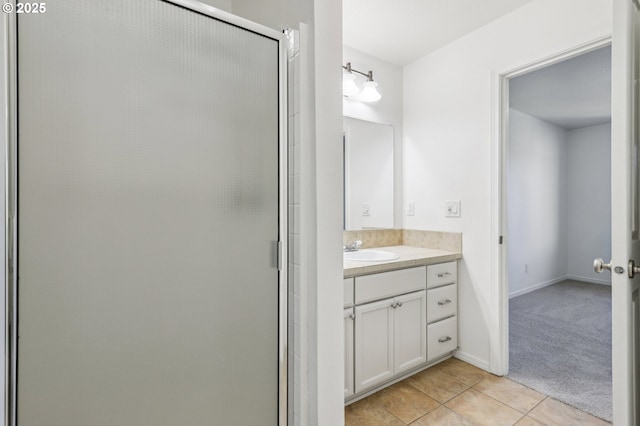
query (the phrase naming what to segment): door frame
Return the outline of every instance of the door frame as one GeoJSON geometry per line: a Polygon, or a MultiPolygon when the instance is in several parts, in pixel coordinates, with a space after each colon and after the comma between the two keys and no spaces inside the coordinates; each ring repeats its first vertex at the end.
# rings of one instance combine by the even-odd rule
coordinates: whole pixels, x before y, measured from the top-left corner
{"type": "MultiPolygon", "coordinates": [[[[0,95],[4,112],[2,121],[5,126],[1,136],[6,142],[4,164],[5,169],[4,194],[5,263],[4,277],[5,283],[4,318],[4,425],[16,426],[17,400],[17,296],[18,292],[17,279],[18,254],[17,245],[17,177],[18,116],[17,79],[17,19],[15,13],[3,13],[2,39],[4,51],[1,61],[2,67],[1,78],[6,92],[0,95]]],[[[288,350],[289,346],[288,325],[288,171],[288,50],[286,34],[194,0],[159,0],[235,26],[278,42],[278,175],[278,243],[274,249],[278,271],[278,404],[278,426],[288,425],[288,411],[290,407],[288,383],[288,350]]],[[[16,0],[8,0],[4,2],[11,4],[15,11],[16,0]]]]}
{"type": "Polygon", "coordinates": [[[607,35],[548,56],[501,70],[492,72],[492,161],[491,242],[491,253],[492,301],[491,305],[498,307],[494,321],[490,326],[490,354],[489,367],[491,372],[499,376],[507,375],[509,371],[509,290],[507,257],[509,240],[507,207],[508,195],[508,163],[509,145],[508,141],[509,123],[509,80],[528,73],[589,52],[612,44],[612,35],[607,35]]]}

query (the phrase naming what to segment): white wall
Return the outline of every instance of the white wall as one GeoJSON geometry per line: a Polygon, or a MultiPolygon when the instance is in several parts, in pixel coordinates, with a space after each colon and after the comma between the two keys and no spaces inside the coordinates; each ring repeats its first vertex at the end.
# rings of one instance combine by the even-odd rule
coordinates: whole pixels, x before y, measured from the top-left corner
{"type": "Polygon", "coordinates": [[[378,84],[378,91],[382,94],[382,99],[375,103],[366,103],[343,99],[343,112],[345,116],[393,126],[394,132],[394,228],[402,228],[402,180],[403,176],[402,169],[403,165],[402,156],[403,124],[403,72],[402,68],[384,61],[348,46],[343,46],[343,65],[350,61],[353,68],[363,72],[374,71],[374,79],[378,84]]]}
{"type": "Polygon", "coordinates": [[[509,296],[514,297],[567,278],[610,285],[610,275],[597,274],[593,269],[593,260],[598,257],[609,260],[611,256],[611,222],[610,173],[611,125],[605,124],[585,127],[569,131],[512,109],[509,118],[508,226],[508,252],[509,296]]]}
{"type": "Polygon", "coordinates": [[[594,258],[601,257],[608,261],[611,256],[611,235],[610,164],[611,130],[610,124],[591,126],[568,131],[512,109],[509,118],[508,252],[509,294],[513,297],[568,278],[610,285],[610,276],[595,273],[592,266],[594,258]]]}
{"type": "MultiPolygon", "coordinates": [[[[535,0],[525,6],[404,67],[403,147],[404,151],[404,199],[416,201],[416,215],[403,218],[405,228],[463,232],[463,257],[459,267],[459,350],[457,356],[484,368],[490,368],[490,362],[497,361],[500,340],[499,315],[500,300],[497,279],[497,264],[491,254],[497,242],[492,240],[492,183],[494,103],[492,73],[502,73],[610,34],[611,30],[612,9],[611,0],[535,0]],[[454,199],[462,200],[462,217],[458,219],[445,218],[443,201],[454,199]]],[[[499,368],[496,363],[491,365],[495,372],[499,368]]]]}
{"type": "Polygon", "coordinates": [[[596,274],[592,266],[594,258],[603,258],[607,263],[611,257],[611,123],[571,130],[567,132],[568,155],[568,215],[569,219],[567,228],[568,256],[567,275],[572,278],[599,283],[611,284],[611,274],[596,274]]]}
{"type": "Polygon", "coordinates": [[[342,183],[343,179],[342,150],[342,74],[341,70],[342,20],[342,2],[338,0],[314,1],[315,42],[314,46],[315,152],[315,167],[316,217],[317,253],[315,265],[318,286],[317,297],[317,355],[318,359],[317,414],[317,424],[341,426],[344,422],[344,386],[343,292],[340,283],[343,279],[342,238],[342,183]]]}
{"type": "Polygon", "coordinates": [[[508,185],[508,253],[509,295],[515,296],[545,285],[564,279],[567,273],[567,223],[573,220],[567,220],[567,153],[566,130],[515,110],[511,109],[509,114],[508,185]]]}

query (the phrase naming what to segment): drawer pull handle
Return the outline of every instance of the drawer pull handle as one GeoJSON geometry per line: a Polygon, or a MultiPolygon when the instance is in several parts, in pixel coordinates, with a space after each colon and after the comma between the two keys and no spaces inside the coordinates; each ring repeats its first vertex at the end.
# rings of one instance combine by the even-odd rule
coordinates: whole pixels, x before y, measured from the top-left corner
{"type": "Polygon", "coordinates": [[[390,307],[394,309],[396,309],[398,305],[397,303],[393,303],[390,307]]]}
{"type": "Polygon", "coordinates": [[[355,314],[350,314],[349,317],[352,321],[353,320],[355,319],[355,314]]]}
{"type": "Polygon", "coordinates": [[[453,339],[449,336],[445,336],[447,337],[440,338],[439,337],[438,342],[443,343],[447,342],[448,341],[452,340],[453,339]]]}
{"type": "Polygon", "coordinates": [[[438,300],[438,305],[442,306],[453,302],[449,299],[444,299],[439,301],[438,300]]]}
{"type": "Polygon", "coordinates": [[[397,305],[398,307],[402,307],[403,303],[402,302],[398,302],[397,305]]]}
{"type": "Polygon", "coordinates": [[[452,272],[441,272],[436,275],[440,278],[447,277],[453,274],[450,273],[452,272]]]}

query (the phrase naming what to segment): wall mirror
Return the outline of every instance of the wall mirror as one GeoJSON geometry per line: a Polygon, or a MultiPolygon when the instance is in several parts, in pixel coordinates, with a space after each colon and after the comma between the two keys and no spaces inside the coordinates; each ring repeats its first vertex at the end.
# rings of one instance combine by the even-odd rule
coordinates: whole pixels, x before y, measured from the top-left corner
{"type": "Polygon", "coordinates": [[[351,230],[389,228],[394,228],[394,130],[392,126],[348,117],[344,117],[343,123],[344,137],[344,230],[351,230]]]}

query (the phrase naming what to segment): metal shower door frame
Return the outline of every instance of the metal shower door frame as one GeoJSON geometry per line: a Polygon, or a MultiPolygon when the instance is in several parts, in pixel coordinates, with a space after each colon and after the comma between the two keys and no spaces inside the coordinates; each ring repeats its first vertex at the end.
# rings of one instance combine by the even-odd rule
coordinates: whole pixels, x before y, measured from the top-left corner
{"type": "MultiPolygon", "coordinates": [[[[17,187],[18,105],[17,21],[16,13],[4,13],[2,18],[5,24],[3,65],[4,69],[6,96],[4,100],[6,112],[4,119],[5,128],[2,136],[5,141],[5,186],[4,190],[5,226],[5,377],[5,404],[4,426],[17,426],[17,335],[18,293],[17,270],[18,263],[17,236],[18,224],[17,207],[18,191],[17,187]]],[[[288,167],[287,46],[285,34],[194,0],[159,0],[237,27],[271,39],[278,43],[278,127],[279,131],[278,146],[278,315],[278,426],[287,426],[288,410],[288,253],[288,167]]],[[[11,5],[15,11],[16,0],[4,1],[11,5]]]]}

